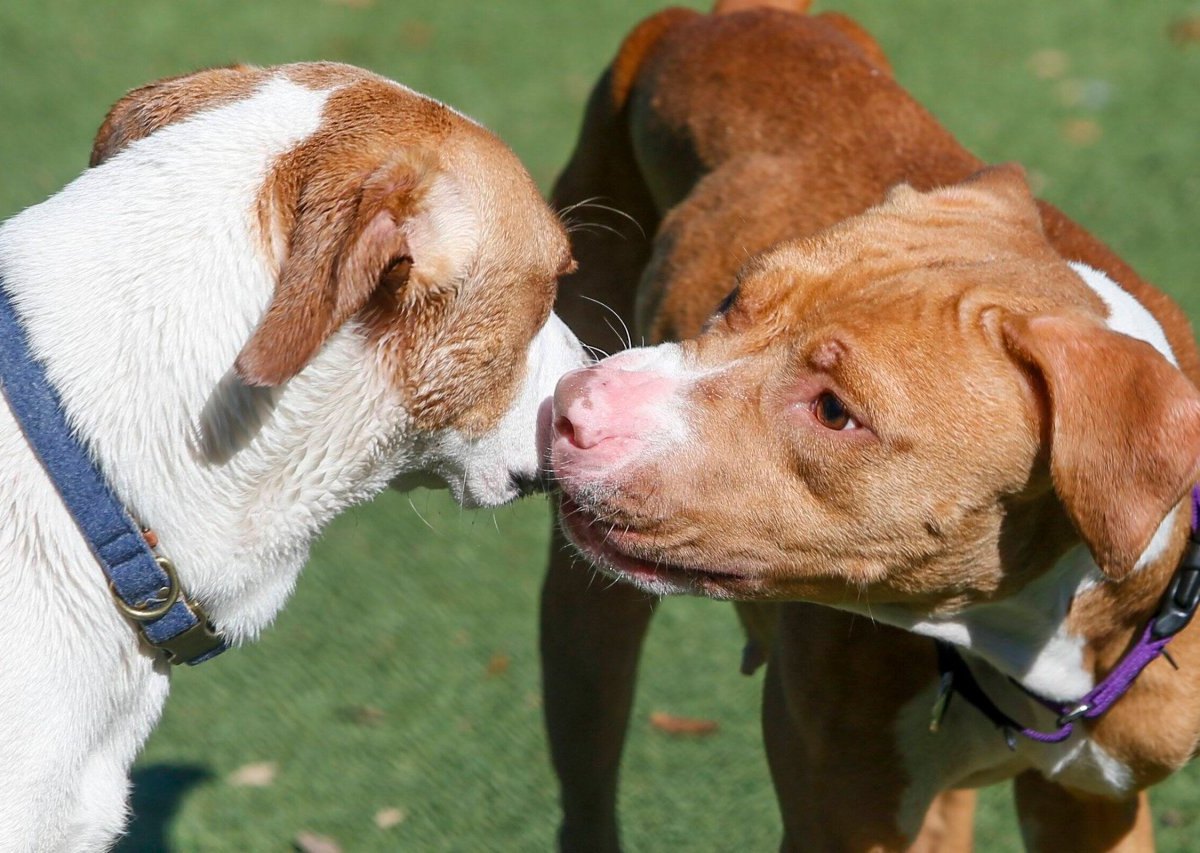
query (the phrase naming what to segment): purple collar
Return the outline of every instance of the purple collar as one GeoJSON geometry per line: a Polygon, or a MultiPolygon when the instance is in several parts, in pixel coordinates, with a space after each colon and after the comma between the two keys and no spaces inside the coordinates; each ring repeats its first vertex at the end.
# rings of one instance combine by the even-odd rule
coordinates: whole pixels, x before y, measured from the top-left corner
{"type": "Polygon", "coordinates": [[[1183,555],[1157,610],[1146,625],[1138,639],[1099,684],[1077,702],[1059,703],[1034,694],[1018,683],[1014,683],[1042,705],[1057,715],[1057,728],[1047,732],[1021,725],[999,709],[982,688],[956,648],[951,644],[939,641],[937,647],[940,687],[934,707],[930,729],[936,733],[952,696],[957,693],[1003,731],[1009,749],[1015,749],[1017,734],[1040,743],[1057,743],[1066,740],[1073,733],[1075,720],[1093,720],[1103,715],[1124,695],[1147,665],[1161,655],[1175,665],[1165,648],[1171,639],[1189,623],[1200,602],[1200,485],[1192,489],[1191,534],[1183,555]]]}

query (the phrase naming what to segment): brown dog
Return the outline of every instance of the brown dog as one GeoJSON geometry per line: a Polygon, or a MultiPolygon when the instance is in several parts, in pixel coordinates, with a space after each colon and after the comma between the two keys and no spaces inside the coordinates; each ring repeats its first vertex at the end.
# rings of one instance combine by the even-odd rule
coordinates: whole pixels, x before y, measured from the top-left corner
{"type": "MultiPolygon", "coordinates": [[[[1018,168],[986,169],[895,83],[877,45],[846,17],[750,9],[711,16],[669,9],[635,28],[593,93],[578,148],[554,191],[559,206],[602,195],[638,221],[645,240],[581,233],[574,238],[581,271],[572,288],[616,307],[653,341],[698,339],[623,353],[563,379],[556,393],[552,450],[567,537],[597,565],[633,583],[598,592],[555,540],[543,601],[546,706],[553,756],[563,785],[564,847],[617,848],[616,774],[641,640],[651,616],[643,591],[789,603],[771,611],[742,606],[750,632],[769,653],[764,726],[789,849],[959,848],[970,845],[971,798],[953,791],[1013,777],[1027,842],[1040,850],[1148,849],[1153,843],[1144,790],[1190,758],[1200,733],[1200,677],[1155,659],[1103,717],[1078,721],[1061,742],[1043,743],[1010,733],[1011,750],[987,713],[1055,733],[1066,725],[1034,697],[1070,707],[1125,665],[1185,551],[1189,524],[1184,498],[1200,468],[1200,364],[1186,319],[1174,304],[1053,207],[1033,200],[1018,168]],[[946,707],[931,637],[946,644],[942,668],[964,698],[946,707]],[[859,612],[883,623],[877,630],[848,630],[859,612]],[[930,734],[930,711],[941,694],[938,735],[930,734]]],[[[612,346],[598,309],[562,300],[563,314],[591,343],[612,346]]],[[[1171,650],[1194,660],[1200,631],[1176,636],[1171,650]]]]}

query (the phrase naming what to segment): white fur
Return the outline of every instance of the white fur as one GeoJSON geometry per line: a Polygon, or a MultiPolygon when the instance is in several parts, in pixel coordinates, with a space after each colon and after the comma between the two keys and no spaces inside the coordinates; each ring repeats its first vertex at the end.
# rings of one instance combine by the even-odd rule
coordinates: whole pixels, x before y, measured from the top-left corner
{"type": "Polygon", "coordinates": [[[533,439],[540,404],[552,394],[565,365],[579,365],[584,357],[582,348],[575,336],[555,314],[551,314],[534,339],[529,351],[527,375],[520,392],[496,430],[481,438],[471,439],[456,431],[447,431],[433,442],[425,465],[448,483],[456,499],[465,506],[483,506],[506,502],[517,496],[514,474],[532,479],[539,476],[542,459],[533,439]]]}
{"type": "MultiPolygon", "coordinates": [[[[391,480],[422,465],[425,454],[394,389],[386,382],[353,323],[338,331],[295,378],[279,389],[247,388],[230,371],[273,294],[276,259],[267,258],[256,232],[255,199],[274,159],[317,129],[327,96],[277,77],[248,98],[161,129],[0,227],[0,274],[75,427],[134,516],[154,527],[190,595],[202,602],[218,627],[234,644],[253,638],[272,620],[291,591],[315,536],[339,511],[373,496],[391,480]]],[[[135,632],[116,612],[103,576],[8,410],[0,403],[0,691],[0,850],[93,850],[105,848],[123,827],[128,768],[158,718],[168,691],[167,668],[139,645],[135,632]]],[[[495,504],[514,496],[508,477],[537,466],[533,424],[539,394],[549,394],[553,375],[582,363],[579,346],[554,318],[530,348],[527,387],[496,434],[462,445],[460,495],[476,504],[495,504]]]]}
{"type": "MultiPolygon", "coordinates": [[[[1085,694],[1093,685],[1092,674],[1084,667],[1083,638],[1068,633],[1064,622],[1071,602],[1080,590],[1094,583],[1100,572],[1083,545],[1071,551],[1052,569],[1014,594],[997,602],[967,608],[957,613],[941,617],[922,616],[895,605],[872,605],[868,613],[872,618],[918,634],[951,643],[985,661],[1006,675],[1019,681],[1031,690],[1048,698],[1069,701],[1085,694]]],[[[846,609],[858,609],[859,605],[848,605],[846,609]]]]}
{"type": "Polygon", "coordinates": [[[1110,329],[1150,344],[1173,365],[1179,366],[1161,326],[1151,313],[1131,294],[1122,288],[1104,273],[1080,262],[1070,262],[1070,266],[1082,279],[1105,303],[1109,311],[1107,323],[1110,329]]]}
{"type": "Polygon", "coordinates": [[[694,405],[690,391],[696,382],[729,370],[736,362],[698,370],[684,347],[677,343],[664,343],[654,346],[631,348],[615,354],[600,363],[604,367],[631,372],[644,372],[667,378],[675,383],[673,391],[656,405],[656,427],[641,436],[646,445],[640,453],[632,455],[622,463],[622,467],[650,455],[660,455],[687,443],[692,437],[690,406],[694,405]]]}

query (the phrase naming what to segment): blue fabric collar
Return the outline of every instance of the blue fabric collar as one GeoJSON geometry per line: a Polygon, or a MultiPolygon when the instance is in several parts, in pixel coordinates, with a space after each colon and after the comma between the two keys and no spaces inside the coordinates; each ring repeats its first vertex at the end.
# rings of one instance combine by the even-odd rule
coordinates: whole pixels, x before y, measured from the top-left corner
{"type": "Polygon", "coordinates": [[[0,387],[30,446],[48,474],[108,580],[116,605],[152,646],[165,652],[170,663],[198,664],[223,652],[228,646],[214,630],[199,605],[186,599],[170,561],[156,556],[90,456],[70,428],[57,393],[49,381],[42,365],[32,357],[26,335],[3,282],[0,278],[0,387]]]}

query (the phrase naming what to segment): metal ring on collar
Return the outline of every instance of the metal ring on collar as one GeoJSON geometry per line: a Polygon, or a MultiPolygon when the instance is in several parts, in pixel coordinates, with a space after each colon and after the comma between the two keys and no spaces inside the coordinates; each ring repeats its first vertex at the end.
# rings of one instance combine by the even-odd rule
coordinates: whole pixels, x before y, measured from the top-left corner
{"type": "Polygon", "coordinates": [[[180,595],[180,585],[175,568],[168,558],[156,555],[155,560],[168,579],[168,586],[159,589],[157,598],[149,598],[135,605],[129,604],[113,591],[114,599],[117,606],[127,617],[140,622],[149,622],[161,618],[174,606],[180,595]]]}
{"type": "Polygon", "coordinates": [[[1085,703],[1081,703],[1058,718],[1057,724],[1061,727],[1074,722],[1085,715],[1091,708],[1089,704],[1085,703]]]}

